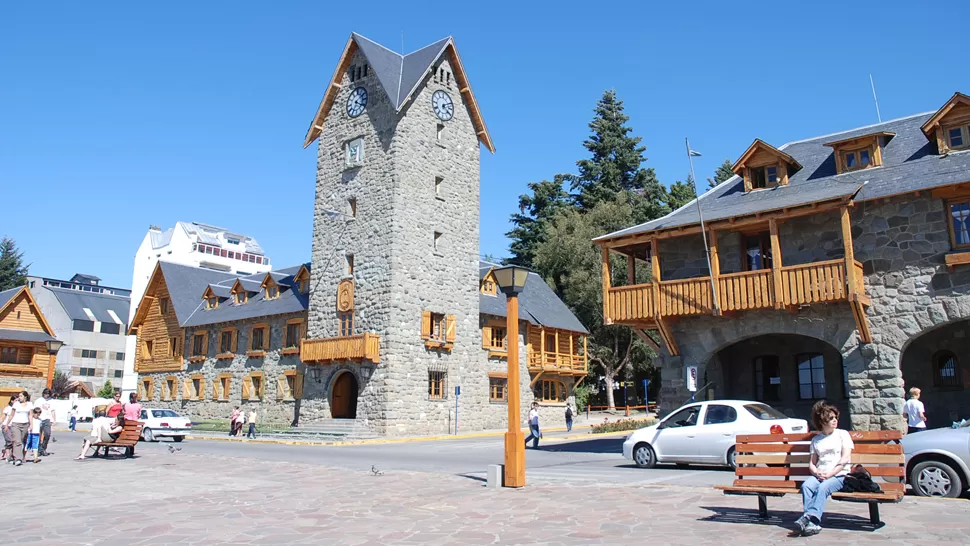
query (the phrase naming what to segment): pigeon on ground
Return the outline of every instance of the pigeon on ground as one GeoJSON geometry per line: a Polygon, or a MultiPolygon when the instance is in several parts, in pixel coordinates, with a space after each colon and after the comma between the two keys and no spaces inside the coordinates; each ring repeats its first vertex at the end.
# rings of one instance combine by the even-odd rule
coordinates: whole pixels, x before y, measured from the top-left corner
{"type": "Polygon", "coordinates": [[[380,476],[384,474],[383,471],[378,470],[375,465],[372,465],[371,471],[374,476],[380,476]]]}
{"type": "Polygon", "coordinates": [[[182,448],[178,448],[171,446],[167,446],[170,453],[174,454],[174,453],[182,451],[182,448]]]}

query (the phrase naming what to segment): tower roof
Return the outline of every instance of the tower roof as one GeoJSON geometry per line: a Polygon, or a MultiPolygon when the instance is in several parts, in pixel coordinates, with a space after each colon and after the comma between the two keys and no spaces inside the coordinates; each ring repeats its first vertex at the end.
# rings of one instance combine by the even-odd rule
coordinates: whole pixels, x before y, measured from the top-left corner
{"type": "Polygon", "coordinates": [[[477,132],[479,140],[485,147],[494,153],[494,147],[463,68],[452,37],[445,38],[406,55],[399,54],[357,33],[352,32],[322,101],[308,131],[304,144],[305,148],[318,138],[338,92],[342,75],[349,66],[354,54],[359,50],[373,69],[381,86],[389,98],[396,112],[400,112],[431,68],[447,53],[450,57],[457,82],[471,113],[471,118],[477,132]]]}

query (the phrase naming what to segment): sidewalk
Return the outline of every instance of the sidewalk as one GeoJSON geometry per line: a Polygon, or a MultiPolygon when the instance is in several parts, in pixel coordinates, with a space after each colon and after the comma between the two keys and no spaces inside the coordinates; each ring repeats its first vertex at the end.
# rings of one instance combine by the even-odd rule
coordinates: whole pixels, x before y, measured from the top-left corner
{"type": "Polygon", "coordinates": [[[17,523],[6,527],[5,538],[8,543],[56,545],[64,544],[133,545],[175,544],[317,544],[342,545],[413,544],[465,545],[472,544],[642,545],[648,544],[789,544],[794,540],[822,544],[965,544],[970,542],[970,501],[906,497],[901,504],[882,506],[885,528],[870,530],[866,505],[830,501],[822,535],[808,539],[789,539],[789,529],[800,512],[800,499],[791,496],[769,500],[770,519],[758,519],[756,498],[725,496],[708,487],[567,485],[563,484],[530,485],[521,489],[486,489],[480,480],[440,473],[402,472],[371,473],[369,461],[362,461],[358,472],[287,462],[192,454],[190,444],[181,452],[143,449],[135,459],[96,459],[77,462],[59,454],[45,459],[43,464],[0,469],[18,484],[17,501],[5,506],[4,520],[17,523]],[[111,498],[110,506],[86,500],[111,498]]]}

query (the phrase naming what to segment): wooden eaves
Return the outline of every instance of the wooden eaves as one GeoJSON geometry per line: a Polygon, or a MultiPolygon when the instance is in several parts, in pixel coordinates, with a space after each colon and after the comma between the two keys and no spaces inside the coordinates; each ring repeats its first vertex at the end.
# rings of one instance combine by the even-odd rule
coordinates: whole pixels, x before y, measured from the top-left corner
{"type": "Polygon", "coordinates": [[[801,169],[802,165],[790,155],[759,139],[755,139],[753,142],[736,162],[731,167],[732,171],[739,176],[743,176],[743,170],[746,166],[746,162],[756,153],[762,149],[771,154],[777,156],[797,170],[801,169]]]}
{"type": "Polygon", "coordinates": [[[957,105],[962,104],[970,106],[970,97],[960,92],[955,92],[953,96],[939,109],[921,126],[921,130],[927,138],[932,142],[936,141],[935,129],[942,119],[957,105]]]}

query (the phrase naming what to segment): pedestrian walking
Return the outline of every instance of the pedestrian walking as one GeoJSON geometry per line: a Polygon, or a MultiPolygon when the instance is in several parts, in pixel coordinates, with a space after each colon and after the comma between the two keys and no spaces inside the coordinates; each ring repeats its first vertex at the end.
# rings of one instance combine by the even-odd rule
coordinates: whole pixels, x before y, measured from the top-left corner
{"type": "Polygon", "coordinates": [[[239,406],[236,406],[232,412],[230,418],[230,429],[229,436],[231,437],[236,436],[238,432],[237,427],[237,423],[239,416],[241,412],[239,406]]]}
{"type": "Polygon", "coordinates": [[[910,397],[904,405],[903,411],[903,415],[907,420],[909,434],[926,430],[926,421],[924,405],[920,399],[921,393],[921,389],[912,386],[909,391],[910,397]]]}
{"type": "Polygon", "coordinates": [[[533,402],[529,414],[529,419],[530,435],[525,440],[526,448],[531,439],[533,442],[533,449],[539,449],[539,440],[541,437],[541,433],[539,427],[539,415],[537,402],[533,402]]]}
{"type": "Polygon", "coordinates": [[[566,424],[567,432],[571,432],[573,424],[573,412],[570,403],[567,403],[565,413],[565,420],[566,424]]]}
{"type": "Polygon", "coordinates": [[[40,434],[41,434],[39,447],[40,455],[45,456],[49,455],[48,450],[48,445],[52,436],[52,423],[56,421],[56,414],[51,399],[51,391],[48,387],[42,390],[42,396],[37,404],[40,410],[40,434]]]}
{"type": "Polygon", "coordinates": [[[804,536],[812,536],[821,532],[821,519],[826,502],[832,494],[841,490],[843,486],[854,444],[848,432],[838,428],[839,409],[821,399],[813,406],[811,419],[815,429],[822,432],[814,436],[810,444],[810,457],[809,470],[811,474],[802,484],[803,505],[804,513],[796,522],[798,533],[804,536]]]}
{"type": "Polygon", "coordinates": [[[9,398],[7,406],[3,409],[2,418],[0,421],[0,426],[2,430],[4,442],[4,447],[1,460],[8,460],[13,461],[12,453],[13,449],[13,438],[12,431],[7,424],[9,417],[13,411],[13,406],[17,399],[16,395],[9,398]]]}
{"type": "Polygon", "coordinates": [[[22,391],[18,396],[17,401],[13,404],[11,412],[6,421],[7,426],[11,431],[13,439],[12,452],[9,461],[16,466],[22,466],[24,458],[24,448],[27,441],[33,418],[32,414],[33,406],[30,402],[30,396],[28,392],[22,391]]]}
{"type": "Polygon", "coordinates": [[[255,408],[249,412],[248,417],[248,427],[247,438],[256,439],[256,425],[258,416],[255,408]]]}
{"type": "Polygon", "coordinates": [[[68,411],[69,425],[69,430],[76,433],[76,427],[78,414],[78,410],[77,405],[73,405],[71,409],[68,411]]]}
{"type": "Polygon", "coordinates": [[[42,411],[41,407],[35,406],[32,410],[30,425],[30,430],[26,447],[26,454],[28,458],[32,455],[33,464],[40,462],[39,455],[41,443],[41,433],[43,425],[43,421],[41,417],[42,411]]]}

